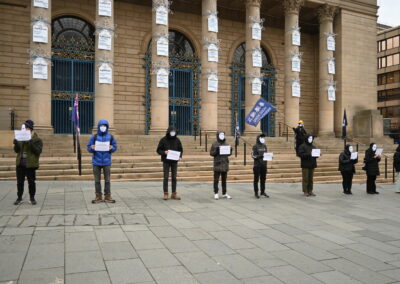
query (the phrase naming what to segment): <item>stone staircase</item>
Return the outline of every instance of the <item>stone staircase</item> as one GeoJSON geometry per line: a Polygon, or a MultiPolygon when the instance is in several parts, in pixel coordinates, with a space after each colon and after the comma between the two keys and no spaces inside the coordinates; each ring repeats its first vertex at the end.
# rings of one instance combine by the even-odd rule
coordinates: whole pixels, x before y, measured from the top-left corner
{"type": "MultiPolygon", "coordinates": [[[[112,181],[161,181],[163,176],[160,158],[155,152],[160,136],[120,136],[116,135],[118,150],[113,156],[112,181]]],[[[85,135],[81,136],[82,152],[82,175],[78,176],[78,167],[76,158],[73,150],[72,135],[41,135],[45,145],[40,161],[41,165],[37,173],[38,180],[92,180],[91,154],[86,151],[86,144],[91,136],[85,135]]],[[[178,176],[178,181],[196,181],[211,182],[213,178],[212,170],[213,166],[213,160],[209,153],[210,146],[215,139],[214,134],[207,138],[207,153],[205,149],[205,139],[203,135],[201,147],[199,141],[199,137],[180,137],[184,147],[184,159],[179,163],[178,176]]],[[[301,182],[301,172],[299,159],[295,155],[293,148],[293,138],[277,137],[275,138],[267,138],[268,151],[274,152],[274,161],[268,164],[268,173],[267,182],[274,183],[286,183],[301,182]]],[[[341,183],[341,176],[338,167],[338,156],[343,148],[343,141],[339,139],[317,138],[316,143],[321,150],[323,156],[318,159],[318,167],[315,173],[315,183],[341,183]]],[[[237,158],[233,154],[230,159],[230,170],[228,178],[229,182],[252,182],[253,179],[251,149],[255,141],[254,137],[243,137],[240,144],[237,158]],[[246,142],[246,165],[244,165],[244,146],[246,142]]],[[[0,180],[15,180],[15,155],[11,147],[2,147],[0,151],[1,162],[0,167],[0,180]]],[[[392,183],[392,154],[395,147],[383,140],[379,146],[384,148],[389,157],[387,165],[388,171],[388,178],[383,177],[385,165],[383,158],[380,164],[382,174],[377,181],[381,183],[392,183]]],[[[360,156],[354,183],[364,183],[366,178],[361,166],[366,146],[360,146],[359,150],[360,156]]],[[[233,145],[233,137],[228,137],[228,142],[233,145]]]]}

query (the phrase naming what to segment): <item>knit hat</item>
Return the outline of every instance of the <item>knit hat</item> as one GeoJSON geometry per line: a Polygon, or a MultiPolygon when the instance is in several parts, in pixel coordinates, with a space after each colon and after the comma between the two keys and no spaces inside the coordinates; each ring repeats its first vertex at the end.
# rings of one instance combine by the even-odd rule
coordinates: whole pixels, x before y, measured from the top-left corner
{"type": "Polygon", "coordinates": [[[28,128],[32,130],[34,129],[34,122],[31,120],[26,120],[24,124],[26,128],[28,128]]]}

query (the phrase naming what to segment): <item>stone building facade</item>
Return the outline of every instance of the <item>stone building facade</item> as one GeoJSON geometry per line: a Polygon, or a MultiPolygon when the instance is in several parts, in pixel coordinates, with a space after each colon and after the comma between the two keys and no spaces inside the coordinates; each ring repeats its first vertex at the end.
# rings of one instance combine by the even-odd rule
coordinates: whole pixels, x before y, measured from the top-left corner
{"type": "Polygon", "coordinates": [[[176,124],[183,134],[192,135],[200,130],[213,131],[220,128],[231,134],[237,123],[245,134],[263,130],[270,136],[282,135],[286,126],[294,127],[301,118],[309,132],[327,136],[340,135],[344,108],[349,121],[348,134],[356,136],[380,136],[381,116],[377,113],[376,88],[376,0],[192,0],[177,0],[171,3],[159,0],[111,0],[111,15],[100,15],[99,4],[108,4],[106,0],[8,0],[1,3],[2,16],[0,20],[0,109],[7,110],[11,108],[15,111],[18,125],[27,118],[34,119],[39,130],[60,133],[69,133],[71,129],[69,111],[76,93],[80,98],[82,131],[90,132],[93,125],[100,118],[108,119],[117,134],[150,134],[164,132],[168,124],[176,124]],[[255,128],[244,124],[244,118],[259,98],[254,80],[259,77],[262,82],[260,95],[278,109],[255,128]],[[32,29],[39,22],[48,27],[48,42],[42,43],[33,40],[32,29]],[[37,57],[48,63],[48,79],[32,79],[37,57]],[[152,43],[168,36],[169,44],[168,56],[158,55],[157,45],[152,43]],[[160,69],[168,72],[168,88],[157,86],[157,74],[160,69]],[[106,30],[112,41],[109,48],[99,48],[99,34],[106,30]],[[165,6],[167,10],[167,24],[157,24],[158,6],[165,6]],[[100,68],[104,72],[111,68],[112,82],[99,82],[100,68]],[[262,23],[261,41],[252,35],[254,23],[262,23]],[[209,17],[217,15],[218,31],[210,31],[209,17]],[[218,62],[210,59],[210,47],[214,43],[218,50],[218,62]],[[299,73],[293,69],[293,57],[299,55],[301,68],[299,73]],[[261,67],[254,63],[253,53],[261,51],[262,63],[261,67]],[[300,83],[301,97],[294,97],[293,82],[300,83]],[[212,90],[210,79],[214,74],[218,80],[218,91],[212,90]],[[327,36],[334,38],[335,50],[327,50],[327,36]],[[294,31],[300,31],[300,45],[293,44],[294,31]],[[328,62],[335,62],[335,75],[328,71],[328,62]],[[39,6],[47,2],[48,8],[39,6]],[[327,94],[331,86],[330,100],[327,94]]]}

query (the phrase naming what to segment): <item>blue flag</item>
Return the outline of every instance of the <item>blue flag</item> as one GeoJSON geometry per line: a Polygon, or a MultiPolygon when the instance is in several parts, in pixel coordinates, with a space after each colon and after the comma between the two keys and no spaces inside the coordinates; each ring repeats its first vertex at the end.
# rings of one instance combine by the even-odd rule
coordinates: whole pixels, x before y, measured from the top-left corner
{"type": "Polygon", "coordinates": [[[261,119],[268,115],[271,111],[275,111],[277,109],[276,108],[266,101],[263,99],[261,97],[253,107],[249,114],[246,117],[245,122],[250,125],[255,126],[257,126],[261,119]]]}

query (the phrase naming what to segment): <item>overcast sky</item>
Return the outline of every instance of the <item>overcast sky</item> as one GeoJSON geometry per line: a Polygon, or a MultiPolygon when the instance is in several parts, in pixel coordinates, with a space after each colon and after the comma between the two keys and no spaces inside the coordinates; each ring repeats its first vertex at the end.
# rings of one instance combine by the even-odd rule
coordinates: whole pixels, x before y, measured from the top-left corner
{"type": "Polygon", "coordinates": [[[378,13],[379,16],[378,21],[380,23],[392,26],[399,26],[400,24],[400,0],[378,0],[378,6],[380,6],[378,13]]]}

